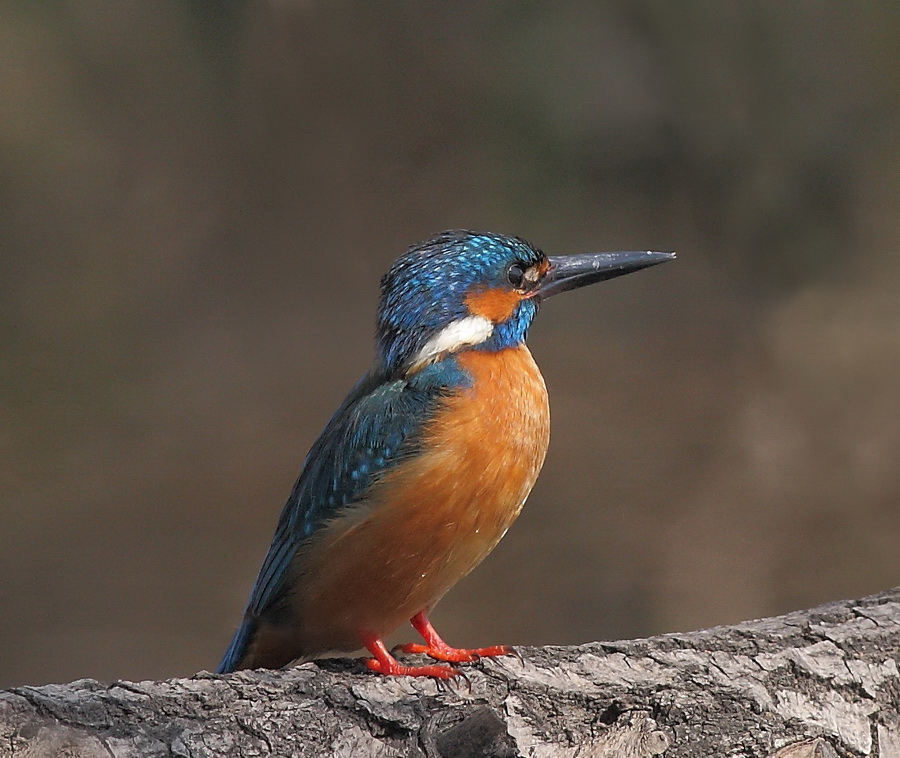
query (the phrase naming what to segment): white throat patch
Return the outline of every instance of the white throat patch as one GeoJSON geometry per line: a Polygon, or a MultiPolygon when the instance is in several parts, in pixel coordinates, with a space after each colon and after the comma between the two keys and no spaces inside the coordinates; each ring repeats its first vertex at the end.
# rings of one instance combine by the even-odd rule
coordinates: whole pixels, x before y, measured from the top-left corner
{"type": "Polygon", "coordinates": [[[493,323],[485,317],[474,315],[470,315],[449,324],[425,343],[410,364],[413,370],[420,368],[432,362],[444,354],[451,353],[465,346],[481,344],[491,337],[494,329],[493,323]]]}

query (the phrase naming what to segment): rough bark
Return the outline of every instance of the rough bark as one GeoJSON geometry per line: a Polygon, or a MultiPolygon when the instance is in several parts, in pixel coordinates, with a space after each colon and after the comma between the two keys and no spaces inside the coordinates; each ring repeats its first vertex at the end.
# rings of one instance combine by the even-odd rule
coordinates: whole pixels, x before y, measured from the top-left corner
{"type": "Polygon", "coordinates": [[[140,683],[81,680],[70,684],[15,688],[0,694],[0,755],[97,757],[216,756],[427,756],[431,758],[468,758],[478,756],[613,756],[620,758],[731,756],[786,758],[833,758],[838,755],[900,758],[900,588],[861,600],[837,602],[810,610],[734,626],[640,640],[522,650],[523,662],[512,657],[483,661],[465,668],[470,681],[448,689],[431,680],[386,678],[368,673],[354,660],[328,660],[279,671],[244,672],[222,677],[203,672],[191,678],[140,683]]]}

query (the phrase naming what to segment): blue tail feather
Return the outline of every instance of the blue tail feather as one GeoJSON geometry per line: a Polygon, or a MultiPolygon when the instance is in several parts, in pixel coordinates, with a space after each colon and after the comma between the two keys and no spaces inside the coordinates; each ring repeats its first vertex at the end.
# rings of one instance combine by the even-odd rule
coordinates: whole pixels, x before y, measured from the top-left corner
{"type": "Polygon", "coordinates": [[[247,653],[250,644],[256,631],[257,623],[255,619],[249,618],[245,618],[240,628],[236,631],[228,648],[216,672],[220,674],[232,673],[236,670],[247,653]]]}

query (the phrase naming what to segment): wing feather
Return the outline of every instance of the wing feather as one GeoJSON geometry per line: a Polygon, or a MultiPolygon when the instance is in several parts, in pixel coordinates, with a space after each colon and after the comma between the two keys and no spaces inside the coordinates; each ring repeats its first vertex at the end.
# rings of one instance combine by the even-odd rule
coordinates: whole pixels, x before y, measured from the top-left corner
{"type": "Polygon", "coordinates": [[[284,583],[288,577],[290,564],[305,540],[324,524],[363,499],[372,483],[382,474],[417,452],[422,428],[431,417],[446,388],[436,385],[417,375],[415,381],[400,379],[385,381],[369,376],[360,381],[332,418],[310,451],[281,515],[272,544],[267,554],[247,607],[247,614],[257,617],[276,611],[284,596],[284,583]]]}
{"type": "Polygon", "coordinates": [[[252,646],[262,619],[274,624],[287,622],[291,611],[286,600],[289,593],[290,567],[305,541],[327,522],[364,499],[373,482],[384,473],[418,452],[424,431],[446,395],[470,384],[471,379],[452,357],[420,370],[409,376],[389,378],[376,373],[365,376],[353,389],[311,448],[280,517],[273,540],[252,590],[243,621],[218,668],[218,673],[227,673],[240,668],[252,646]]]}

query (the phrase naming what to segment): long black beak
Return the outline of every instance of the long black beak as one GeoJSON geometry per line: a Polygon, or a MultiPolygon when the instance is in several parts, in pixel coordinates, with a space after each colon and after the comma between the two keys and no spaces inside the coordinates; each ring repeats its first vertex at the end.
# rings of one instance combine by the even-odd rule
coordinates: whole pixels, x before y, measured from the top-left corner
{"type": "Polygon", "coordinates": [[[676,254],[672,252],[629,251],[619,252],[582,254],[554,257],[549,257],[550,267],[535,295],[542,300],[556,294],[627,274],[674,259],[676,254]]]}

